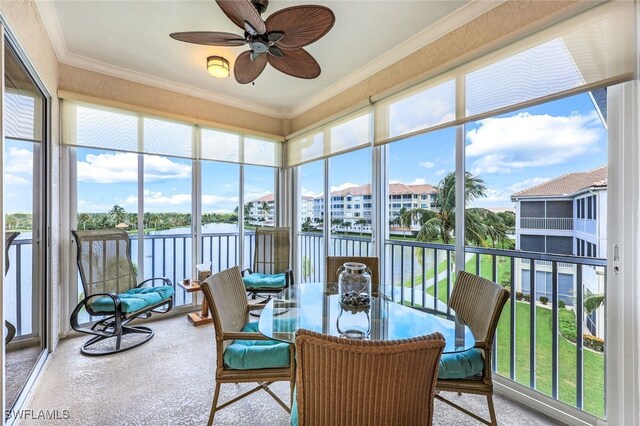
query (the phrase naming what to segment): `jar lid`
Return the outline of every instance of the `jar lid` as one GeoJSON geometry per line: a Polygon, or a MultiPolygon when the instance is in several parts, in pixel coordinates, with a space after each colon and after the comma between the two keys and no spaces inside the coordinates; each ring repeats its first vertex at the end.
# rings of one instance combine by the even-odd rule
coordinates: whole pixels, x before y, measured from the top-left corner
{"type": "Polygon", "coordinates": [[[348,262],[343,264],[343,266],[348,273],[355,274],[361,274],[365,272],[367,268],[366,264],[355,262],[348,262]]]}

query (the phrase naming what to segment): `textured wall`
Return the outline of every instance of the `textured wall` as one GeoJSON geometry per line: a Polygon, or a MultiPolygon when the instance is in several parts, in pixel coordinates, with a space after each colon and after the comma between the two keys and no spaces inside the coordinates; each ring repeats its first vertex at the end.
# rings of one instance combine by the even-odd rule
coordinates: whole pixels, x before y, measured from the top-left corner
{"type": "Polygon", "coordinates": [[[282,120],[275,118],[204,100],[194,97],[134,82],[63,64],[61,64],[59,85],[60,89],[104,99],[110,100],[184,116],[277,135],[284,135],[282,127],[282,120]]]}
{"type": "Polygon", "coordinates": [[[432,72],[436,72],[458,64],[475,56],[490,50],[511,37],[524,31],[537,22],[563,11],[569,6],[574,5],[577,1],[536,1],[510,0],[500,5],[481,16],[449,33],[410,55],[319,105],[290,120],[290,134],[349,108],[376,95],[408,81],[432,72]]]}
{"type": "Polygon", "coordinates": [[[43,82],[52,97],[51,140],[51,172],[49,176],[51,188],[51,222],[52,226],[50,260],[50,303],[48,307],[51,320],[51,350],[57,344],[60,327],[60,321],[66,321],[65,317],[60,319],[60,283],[61,279],[60,220],[59,208],[60,204],[60,168],[59,159],[60,155],[59,136],[59,105],[57,97],[58,75],[58,62],[51,44],[33,1],[26,0],[0,1],[0,11],[8,24],[9,29],[16,37],[27,55],[29,61],[34,67],[39,77],[43,82]]]}

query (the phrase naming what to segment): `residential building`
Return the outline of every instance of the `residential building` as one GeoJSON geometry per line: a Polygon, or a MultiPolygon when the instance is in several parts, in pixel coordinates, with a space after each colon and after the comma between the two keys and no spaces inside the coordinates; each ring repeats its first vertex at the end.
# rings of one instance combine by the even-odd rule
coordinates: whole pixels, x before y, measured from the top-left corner
{"type": "MultiPolygon", "coordinates": [[[[511,198],[516,204],[516,250],[584,257],[606,258],[607,243],[607,166],[603,166],[590,171],[566,174],[513,194],[511,198]]],[[[605,278],[603,269],[588,267],[582,267],[582,282],[578,283],[576,268],[571,264],[558,262],[558,290],[560,298],[570,305],[574,307],[578,284],[584,285],[586,291],[595,294],[605,294],[605,278]]],[[[552,293],[553,276],[550,262],[538,261],[536,265],[536,300],[542,296],[549,297],[552,293]]],[[[516,284],[517,291],[530,292],[530,263],[521,261],[516,262],[518,280],[516,284]]],[[[604,309],[599,309],[587,319],[587,325],[593,334],[604,335],[604,309]]]]}

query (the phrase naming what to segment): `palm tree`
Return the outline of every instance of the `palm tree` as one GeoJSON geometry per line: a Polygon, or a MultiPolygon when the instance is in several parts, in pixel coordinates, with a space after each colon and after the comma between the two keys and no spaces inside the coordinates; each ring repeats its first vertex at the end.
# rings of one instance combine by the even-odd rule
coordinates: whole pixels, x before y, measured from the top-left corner
{"type": "Polygon", "coordinates": [[[409,210],[404,207],[400,208],[398,217],[396,219],[398,224],[403,230],[403,238],[406,238],[406,230],[411,231],[411,227],[413,219],[412,210],[409,210]]]}
{"type": "Polygon", "coordinates": [[[114,205],[114,207],[107,213],[110,223],[114,226],[120,223],[126,222],[127,214],[124,208],[118,205],[114,205]]]}
{"type": "MultiPolygon", "coordinates": [[[[417,236],[417,241],[433,241],[439,239],[446,244],[450,244],[455,232],[455,173],[451,172],[443,178],[436,188],[436,211],[419,208],[413,209],[405,215],[416,221],[422,226],[417,236]]],[[[465,240],[469,243],[483,247],[489,247],[488,237],[494,242],[506,239],[507,228],[501,218],[494,213],[484,208],[467,208],[465,212],[465,240]]],[[[473,199],[486,197],[486,187],[483,180],[466,172],[465,177],[465,204],[469,204],[473,199]]]]}
{"type": "Polygon", "coordinates": [[[338,230],[342,227],[344,227],[345,223],[344,219],[334,218],[333,220],[332,218],[331,224],[335,226],[336,228],[336,230],[338,230]]]}

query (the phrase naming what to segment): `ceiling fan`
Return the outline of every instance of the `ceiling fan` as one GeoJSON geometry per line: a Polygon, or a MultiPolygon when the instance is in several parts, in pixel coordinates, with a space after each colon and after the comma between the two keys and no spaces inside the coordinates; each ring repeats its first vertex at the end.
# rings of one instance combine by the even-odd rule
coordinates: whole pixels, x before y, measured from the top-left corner
{"type": "Polygon", "coordinates": [[[286,8],[273,13],[264,21],[261,16],[268,7],[269,0],[216,0],[217,4],[231,21],[244,30],[244,36],[223,32],[196,31],[192,32],[177,32],[169,35],[176,40],[196,44],[232,47],[248,44],[250,49],[240,54],[236,59],[234,67],[234,75],[237,82],[243,84],[253,82],[262,72],[268,63],[279,71],[298,78],[311,79],[318,77],[321,71],[319,64],[303,47],[315,42],[326,34],[334,26],[335,16],[331,9],[316,5],[303,5],[286,8]]]}

